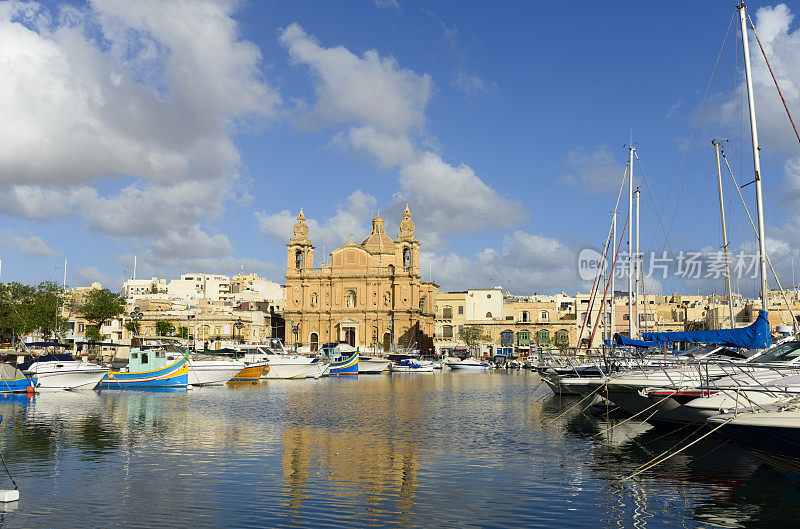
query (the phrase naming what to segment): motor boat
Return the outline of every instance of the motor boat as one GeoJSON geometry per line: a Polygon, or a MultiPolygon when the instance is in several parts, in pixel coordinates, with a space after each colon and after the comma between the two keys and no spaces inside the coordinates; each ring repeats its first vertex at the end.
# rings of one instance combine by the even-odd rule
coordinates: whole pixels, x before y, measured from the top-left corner
{"type": "Polygon", "coordinates": [[[95,363],[76,360],[73,355],[68,354],[47,354],[36,357],[17,366],[24,375],[37,379],[39,383],[37,389],[46,390],[65,390],[94,389],[105,375],[109,372],[109,368],[95,363]]]}
{"type": "Polygon", "coordinates": [[[421,361],[412,359],[405,359],[396,364],[393,363],[389,365],[389,370],[393,373],[432,373],[434,370],[434,366],[432,362],[421,361]]]}
{"type": "Polygon", "coordinates": [[[330,367],[328,363],[317,357],[287,352],[279,340],[273,339],[267,344],[251,344],[237,346],[233,349],[244,354],[242,358],[245,362],[266,361],[270,369],[265,373],[264,379],[292,379],[319,378],[328,374],[330,367]]]}
{"type": "Polygon", "coordinates": [[[474,358],[466,358],[455,362],[446,362],[446,365],[450,368],[455,370],[474,371],[483,371],[491,369],[491,363],[480,361],[474,358]]]}

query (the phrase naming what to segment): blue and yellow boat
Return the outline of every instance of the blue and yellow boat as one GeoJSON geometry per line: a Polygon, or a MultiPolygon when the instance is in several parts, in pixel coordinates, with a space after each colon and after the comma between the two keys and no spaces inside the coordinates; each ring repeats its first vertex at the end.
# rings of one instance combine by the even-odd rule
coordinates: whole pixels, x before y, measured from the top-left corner
{"type": "Polygon", "coordinates": [[[330,357],[330,367],[329,376],[350,375],[358,375],[359,357],[358,350],[346,343],[340,343],[334,347],[330,347],[331,344],[326,344],[327,347],[323,349],[330,357]]]}
{"type": "Polygon", "coordinates": [[[101,380],[98,386],[99,389],[131,389],[154,388],[186,388],[188,384],[188,368],[187,359],[181,355],[179,359],[174,361],[167,359],[166,351],[159,349],[150,349],[142,350],[138,348],[131,348],[127,371],[111,371],[101,380]]]}

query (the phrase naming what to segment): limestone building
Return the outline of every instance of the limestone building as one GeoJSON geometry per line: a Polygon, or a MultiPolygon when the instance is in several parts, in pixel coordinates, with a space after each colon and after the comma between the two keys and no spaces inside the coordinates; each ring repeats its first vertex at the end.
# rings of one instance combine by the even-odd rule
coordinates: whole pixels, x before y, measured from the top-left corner
{"type": "Polygon", "coordinates": [[[301,209],[294,227],[294,235],[287,245],[287,262],[285,296],[286,343],[290,345],[297,342],[301,350],[316,351],[325,342],[345,341],[364,350],[388,350],[394,347],[411,347],[426,351],[431,348],[434,325],[434,298],[439,288],[435,283],[422,280],[419,267],[420,243],[414,233],[415,229],[408,206],[406,206],[398,238],[393,241],[385,232],[384,221],[378,213],[372,222],[372,231],[360,244],[350,241],[330,253],[330,262],[314,267],[314,247],[309,238],[309,229],[301,209]]]}

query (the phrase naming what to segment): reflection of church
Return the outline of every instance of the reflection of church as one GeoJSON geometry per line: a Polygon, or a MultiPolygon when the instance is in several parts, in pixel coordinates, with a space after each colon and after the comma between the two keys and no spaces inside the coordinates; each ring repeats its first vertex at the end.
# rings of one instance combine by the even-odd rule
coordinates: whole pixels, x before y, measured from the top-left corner
{"type": "Polygon", "coordinates": [[[388,350],[392,344],[403,347],[418,347],[424,351],[431,347],[434,327],[434,297],[438,290],[436,283],[422,280],[419,267],[420,244],[414,233],[414,225],[407,205],[396,242],[386,235],[382,218],[378,215],[372,220],[372,232],[359,244],[351,241],[331,252],[329,263],[314,269],[314,247],[308,239],[309,230],[302,209],[294,227],[294,235],[287,246],[287,264],[285,298],[286,342],[297,341],[314,352],[323,343],[344,340],[355,346],[388,350]],[[298,334],[293,334],[294,325],[298,334]]]}

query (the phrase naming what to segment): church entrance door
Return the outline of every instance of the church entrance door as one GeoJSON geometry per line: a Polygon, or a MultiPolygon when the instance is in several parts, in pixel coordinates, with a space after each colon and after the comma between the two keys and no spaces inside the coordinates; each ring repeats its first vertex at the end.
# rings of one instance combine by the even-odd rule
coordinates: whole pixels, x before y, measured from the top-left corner
{"type": "Polygon", "coordinates": [[[347,328],[345,331],[345,339],[349,345],[355,347],[355,329],[351,328],[347,328]]]}

